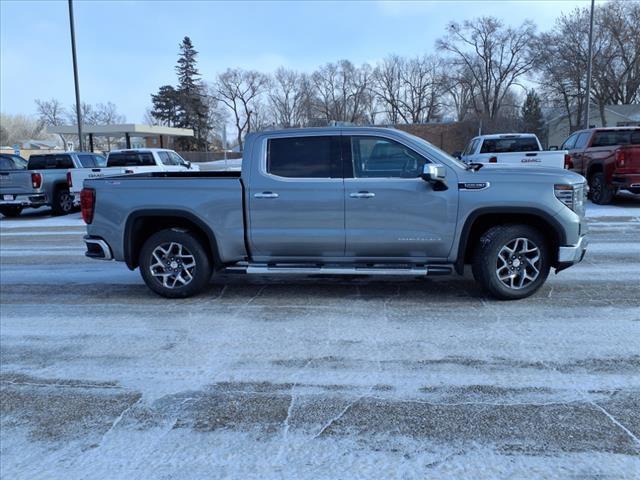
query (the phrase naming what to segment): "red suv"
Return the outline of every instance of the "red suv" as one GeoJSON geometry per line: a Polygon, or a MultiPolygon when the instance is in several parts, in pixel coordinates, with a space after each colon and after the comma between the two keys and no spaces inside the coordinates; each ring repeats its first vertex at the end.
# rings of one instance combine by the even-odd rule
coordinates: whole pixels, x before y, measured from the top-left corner
{"type": "Polygon", "coordinates": [[[569,136],[562,145],[560,149],[569,151],[568,168],[586,177],[590,188],[590,196],[592,201],[597,204],[606,204],[610,203],[618,190],[628,190],[635,194],[640,194],[640,127],[614,127],[610,128],[597,128],[578,131],[569,136]]]}

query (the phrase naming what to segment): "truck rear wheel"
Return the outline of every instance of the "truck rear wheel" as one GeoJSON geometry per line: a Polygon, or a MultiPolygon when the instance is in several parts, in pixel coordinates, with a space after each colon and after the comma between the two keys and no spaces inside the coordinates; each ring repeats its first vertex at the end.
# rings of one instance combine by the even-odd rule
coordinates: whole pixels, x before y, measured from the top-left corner
{"type": "Polygon", "coordinates": [[[208,284],[212,274],[211,262],[204,247],[199,239],[187,231],[175,229],[166,229],[153,234],[144,244],[141,250],[139,261],[141,275],[148,287],[159,295],[169,298],[185,298],[200,293],[208,284]]]}
{"type": "Polygon", "coordinates": [[[524,225],[503,225],[490,228],[481,237],[474,253],[472,268],[474,277],[486,291],[496,298],[503,300],[521,299],[530,296],[540,288],[548,276],[550,268],[550,259],[549,248],[544,237],[537,229],[524,225]]]}
{"type": "Polygon", "coordinates": [[[15,217],[19,216],[23,209],[23,207],[18,205],[19,206],[11,205],[6,205],[4,206],[0,206],[0,213],[6,217],[15,217]]]}
{"type": "Polygon", "coordinates": [[[591,199],[595,204],[604,205],[611,203],[615,194],[615,189],[610,188],[607,184],[604,173],[599,172],[592,175],[589,180],[590,194],[591,199]]]}
{"type": "Polygon", "coordinates": [[[73,199],[68,189],[64,188],[58,188],[54,193],[53,197],[52,210],[53,215],[64,215],[68,214],[72,211],[73,207],[73,199]]]}

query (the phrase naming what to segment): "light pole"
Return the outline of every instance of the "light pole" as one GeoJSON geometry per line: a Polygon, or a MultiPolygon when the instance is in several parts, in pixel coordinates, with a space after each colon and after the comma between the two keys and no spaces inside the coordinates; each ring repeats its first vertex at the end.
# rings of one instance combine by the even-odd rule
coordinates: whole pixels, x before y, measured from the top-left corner
{"type": "Polygon", "coordinates": [[[588,60],[587,75],[586,98],[586,106],[585,121],[584,128],[587,129],[589,128],[590,111],[590,95],[591,87],[592,65],[592,51],[594,15],[594,4],[595,0],[591,0],[590,24],[589,28],[588,49],[588,60]]]}
{"type": "Polygon", "coordinates": [[[76,109],[77,119],[78,141],[78,150],[83,152],[82,122],[80,97],[77,62],[76,51],[75,37],[74,20],[72,0],[68,0],[69,17],[70,27],[71,41],[75,87],[76,109]]]}

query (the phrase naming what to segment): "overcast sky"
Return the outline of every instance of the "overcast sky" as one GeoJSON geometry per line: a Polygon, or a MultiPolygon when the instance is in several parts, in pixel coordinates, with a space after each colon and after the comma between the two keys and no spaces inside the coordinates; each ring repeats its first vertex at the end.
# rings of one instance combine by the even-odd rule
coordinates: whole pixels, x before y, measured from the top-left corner
{"type": "MultiPolygon", "coordinates": [[[[150,105],[150,97],[162,84],[176,84],[174,68],[181,38],[189,35],[199,53],[199,67],[204,81],[211,81],[217,73],[229,67],[244,67],[269,72],[281,66],[309,72],[320,64],[345,58],[357,63],[368,62],[372,64],[390,54],[411,55],[435,52],[435,40],[443,35],[448,23],[485,15],[496,16],[508,24],[517,25],[528,18],[534,21],[540,30],[547,30],[562,12],[569,12],[577,6],[589,6],[589,0],[395,2],[391,1],[221,2],[191,1],[81,1],[75,0],[76,37],[82,102],[114,102],[129,122],[141,122],[146,108],[150,105]]],[[[74,93],[67,1],[0,1],[1,74],[0,93],[0,110],[7,113],[35,113],[34,99],[58,98],[67,106],[74,102],[74,93]]]]}

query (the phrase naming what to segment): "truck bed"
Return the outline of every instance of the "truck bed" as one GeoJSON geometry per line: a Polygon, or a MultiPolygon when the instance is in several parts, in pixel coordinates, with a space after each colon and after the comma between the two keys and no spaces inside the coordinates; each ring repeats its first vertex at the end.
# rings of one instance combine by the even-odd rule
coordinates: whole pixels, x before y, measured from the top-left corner
{"type": "Polygon", "coordinates": [[[88,226],[88,233],[105,239],[113,249],[114,257],[118,260],[124,260],[124,246],[136,222],[146,217],[169,218],[173,215],[179,215],[189,219],[199,225],[208,226],[214,232],[220,258],[224,262],[237,262],[246,258],[243,200],[244,191],[239,172],[175,171],[173,172],[151,172],[85,180],[85,187],[94,189],[96,193],[94,222],[88,226]]]}

